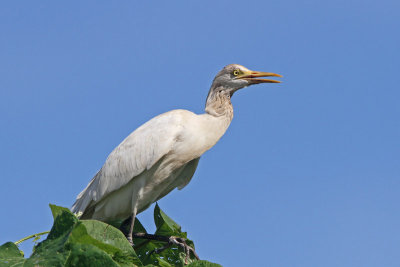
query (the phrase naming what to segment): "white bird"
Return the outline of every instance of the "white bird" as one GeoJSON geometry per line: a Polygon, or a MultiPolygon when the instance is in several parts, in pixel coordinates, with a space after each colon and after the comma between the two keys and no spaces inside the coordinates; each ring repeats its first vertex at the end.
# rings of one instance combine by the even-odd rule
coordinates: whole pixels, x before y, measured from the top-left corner
{"type": "Polygon", "coordinates": [[[279,81],[258,78],[270,76],[283,77],[277,74],[264,72],[252,71],[240,65],[232,64],[224,67],[216,76],[209,91],[206,102],[205,113],[199,115],[186,110],[173,110],[157,116],[135,130],[113,150],[102,167],[84,190],[80,193],[71,209],[75,213],[82,214],[80,219],[94,219],[106,222],[118,219],[124,220],[132,216],[129,232],[126,237],[132,245],[132,237],[133,227],[136,215],[146,209],[152,204],[169,193],[175,188],[182,189],[189,183],[197,167],[200,157],[218,142],[229,126],[233,117],[233,108],[230,100],[234,92],[249,85],[263,83],[278,83],[279,81]]]}

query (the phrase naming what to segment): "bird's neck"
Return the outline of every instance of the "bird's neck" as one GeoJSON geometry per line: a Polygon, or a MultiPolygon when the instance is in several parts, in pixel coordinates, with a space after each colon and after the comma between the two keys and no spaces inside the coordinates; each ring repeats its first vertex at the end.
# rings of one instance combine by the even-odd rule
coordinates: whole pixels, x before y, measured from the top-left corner
{"type": "Polygon", "coordinates": [[[218,141],[224,134],[228,128],[233,118],[233,108],[230,99],[230,95],[222,90],[216,90],[214,91],[210,91],[206,103],[205,114],[198,115],[199,121],[198,119],[199,124],[196,128],[196,133],[200,137],[195,139],[200,143],[199,155],[203,154],[206,151],[216,144],[218,141]]]}
{"type": "Polygon", "coordinates": [[[206,102],[205,112],[210,115],[216,117],[223,117],[229,121],[229,124],[233,118],[233,107],[231,103],[231,97],[229,93],[225,90],[218,90],[218,87],[217,89],[211,90],[210,91],[208,96],[206,102]]]}

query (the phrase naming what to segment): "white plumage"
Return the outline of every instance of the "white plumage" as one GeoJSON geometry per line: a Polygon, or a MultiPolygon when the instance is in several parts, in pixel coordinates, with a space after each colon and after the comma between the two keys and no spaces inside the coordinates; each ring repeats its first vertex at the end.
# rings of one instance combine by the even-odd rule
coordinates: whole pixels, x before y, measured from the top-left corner
{"type": "Polygon", "coordinates": [[[267,76],[281,76],[277,74],[251,71],[241,65],[231,64],[220,71],[215,78],[209,92],[206,103],[206,113],[198,115],[186,110],[175,110],[159,115],[141,126],[132,133],[118,146],[111,153],[103,166],[77,198],[71,209],[74,213],[82,213],[81,219],[95,219],[107,222],[116,219],[124,220],[132,215],[132,221],[128,240],[132,243],[132,233],[134,220],[136,215],[167,194],[175,188],[181,189],[189,183],[196,169],[201,155],[217,143],[228,128],[233,116],[233,110],[230,99],[234,92],[242,88],[253,84],[278,81],[255,78],[267,76]]]}
{"type": "Polygon", "coordinates": [[[185,110],[175,110],[157,116],[141,126],[127,137],[109,156],[104,165],[84,190],[78,195],[76,203],[72,206],[72,211],[77,213],[83,212],[82,218],[90,218],[105,221],[121,218],[128,218],[134,211],[140,212],[175,188],[182,189],[190,180],[194,173],[201,155],[215,144],[227,129],[230,119],[224,116],[216,117],[206,114],[198,115],[185,110]]]}

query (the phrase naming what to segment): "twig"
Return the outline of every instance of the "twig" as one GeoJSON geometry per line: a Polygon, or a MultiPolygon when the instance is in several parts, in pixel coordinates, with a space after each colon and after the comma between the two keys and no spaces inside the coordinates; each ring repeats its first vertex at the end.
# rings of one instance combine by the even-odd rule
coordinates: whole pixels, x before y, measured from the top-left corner
{"type": "MultiPolygon", "coordinates": [[[[186,264],[189,257],[191,251],[195,257],[195,258],[199,260],[199,257],[193,248],[188,245],[187,244],[184,238],[177,237],[171,236],[164,236],[151,234],[143,233],[132,233],[133,238],[147,239],[151,240],[155,240],[168,243],[169,244],[173,244],[181,247],[184,251],[186,255],[186,256],[185,260],[186,264]]],[[[154,251],[151,253],[155,252],[158,253],[164,250],[166,246],[159,248],[163,250],[158,252],[154,251]]]]}
{"type": "Polygon", "coordinates": [[[159,248],[157,248],[153,250],[149,253],[149,257],[152,253],[156,253],[156,254],[160,253],[166,249],[167,249],[173,245],[172,243],[169,243],[164,246],[159,248]]]}
{"type": "Polygon", "coordinates": [[[51,231],[47,231],[43,232],[31,235],[21,239],[22,240],[19,240],[13,243],[16,245],[18,245],[23,242],[29,239],[37,237],[40,237],[42,235],[47,234],[51,231]]]}

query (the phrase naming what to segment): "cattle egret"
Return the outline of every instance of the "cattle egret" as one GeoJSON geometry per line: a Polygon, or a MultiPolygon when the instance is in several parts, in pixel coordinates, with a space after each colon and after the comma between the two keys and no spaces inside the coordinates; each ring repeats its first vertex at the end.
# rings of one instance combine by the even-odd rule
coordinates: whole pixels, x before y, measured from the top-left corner
{"type": "Polygon", "coordinates": [[[265,72],[252,71],[240,65],[232,64],[226,66],[216,75],[210,88],[206,102],[205,113],[199,115],[186,110],[173,110],[157,116],[139,127],[117,146],[106,159],[105,163],[83,191],[78,196],[70,211],[81,215],[80,219],[95,219],[105,222],[109,222],[117,219],[124,220],[130,217],[132,218],[127,236],[128,241],[133,244],[132,232],[136,215],[143,211],[176,188],[182,189],[189,183],[195,171],[201,156],[208,150],[216,144],[226,131],[233,117],[233,108],[231,102],[231,97],[237,90],[254,84],[267,83],[278,83],[279,81],[260,78],[269,76],[282,77],[281,75],[265,72]]]}

